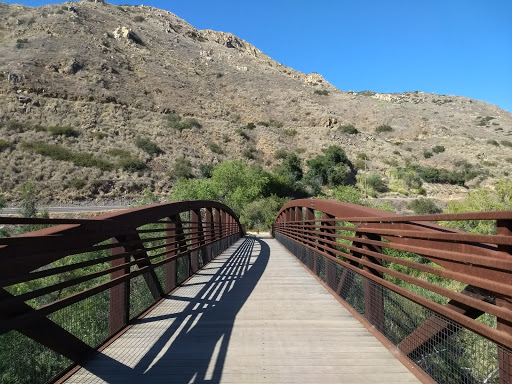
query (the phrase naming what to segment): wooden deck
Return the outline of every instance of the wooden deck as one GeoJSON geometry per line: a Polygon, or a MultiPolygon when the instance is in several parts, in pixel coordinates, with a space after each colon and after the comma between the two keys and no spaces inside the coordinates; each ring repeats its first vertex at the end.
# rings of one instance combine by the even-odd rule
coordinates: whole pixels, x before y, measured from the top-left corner
{"type": "Polygon", "coordinates": [[[66,383],[142,383],[146,384],[177,383],[419,383],[418,379],[406,368],[320,284],[276,240],[251,237],[246,236],[210,263],[139,322],[66,381],[66,383]]]}

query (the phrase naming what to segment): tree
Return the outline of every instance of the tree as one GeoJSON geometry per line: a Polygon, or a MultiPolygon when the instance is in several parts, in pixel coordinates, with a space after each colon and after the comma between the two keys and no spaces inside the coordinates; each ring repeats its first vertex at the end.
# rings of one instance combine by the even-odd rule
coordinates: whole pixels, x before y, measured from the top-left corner
{"type": "Polygon", "coordinates": [[[21,205],[20,203],[19,213],[22,217],[31,218],[36,217],[37,213],[37,207],[35,187],[34,183],[28,181],[23,187],[21,205]]]}
{"type": "Polygon", "coordinates": [[[332,186],[339,185],[343,185],[347,184],[352,173],[352,165],[348,159],[343,149],[338,146],[331,146],[323,150],[324,155],[319,155],[314,158],[307,161],[309,169],[305,177],[307,183],[314,188],[316,184],[324,185],[328,184],[332,186]]]}
{"type": "Polygon", "coordinates": [[[409,203],[408,208],[414,211],[414,213],[418,215],[433,214],[441,213],[442,211],[435,203],[433,200],[424,198],[419,198],[414,200],[409,203]]]}

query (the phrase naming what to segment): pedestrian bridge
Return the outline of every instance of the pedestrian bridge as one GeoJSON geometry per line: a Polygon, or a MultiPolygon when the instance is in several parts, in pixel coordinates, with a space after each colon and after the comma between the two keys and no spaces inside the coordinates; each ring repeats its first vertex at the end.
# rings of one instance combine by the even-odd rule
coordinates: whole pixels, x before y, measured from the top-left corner
{"type": "Polygon", "coordinates": [[[365,207],[319,200],[296,200],[282,207],[272,228],[272,235],[245,235],[233,211],[216,202],[179,202],[145,207],[86,220],[24,219],[0,218],[0,224],[37,230],[13,237],[0,238],[0,378],[2,383],[253,383],[511,383],[511,330],[512,212],[403,217],[365,207]],[[434,225],[433,221],[496,220],[497,235],[473,235],[434,225]]]}

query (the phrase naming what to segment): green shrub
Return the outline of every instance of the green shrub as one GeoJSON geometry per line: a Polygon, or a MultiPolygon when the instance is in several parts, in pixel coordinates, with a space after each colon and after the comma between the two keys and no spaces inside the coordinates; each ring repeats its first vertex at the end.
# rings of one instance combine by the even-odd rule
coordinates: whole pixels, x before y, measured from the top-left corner
{"type": "Polygon", "coordinates": [[[376,192],[385,192],[387,191],[387,187],[381,175],[377,173],[370,173],[366,178],[366,186],[376,192]]]}
{"type": "Polygon", "coordinates": [[[501,140],[501,145],[508,147],[512,147],[512,142],[507,140],[503,140],[502,142],[501,140]]]}
{"type": "Polygon", "coordinates": [[[251,130],[255,128],[257,126],[252,122],[251,122],[247,124],[246,127],[247,129],[251,130]]]}
{"type": "Polygon", "coordinates": [[[69,180],[67,184],[68,189],[69,188],[73,188],[79,190],[83,188],[87,183],[84,179],[78,178],[74,178],[70,180],[69,180]]]}
{"type": "Polygon", "coordinates": [[[427,159],[431,158],[433,155],[433,153],[429,151],[425,150],[423,153],[424,158],[427,159]]]}
{"type": "Polygon", "coordinates": [[[251,160],[255,160],[256,158],[257,151],[256,148],[252,147],[247,147],[249,148],[244,148],[242,151],[242,156],[247,159],[251,160]]]}
{"type": "Polygon", "coordinates": [[[10,148],[11,144],[7,141],[3,139],[0,139],[0,152],[8,148],[10,148]]]}
{"type": "Polygon", "coordinates": [[[207,163],[203,164],[200,164],[199,167],[200,174],[202,178],[211,178],[213,169],[214,169],[214,165],[211,163],[207,163]]]}
{"type": "Polygon", "coordinates": [[[284,149],[279,149],[275,151],[274,156],[275,159],[285,159],[289,152],[284,149]]]}
{"type": "Polygon", "coordinates": [[[499,146],[499,144],[496,140],[490,139],[491,140],[487,140],[486,143],[494,146],[499,146]]]}
{"type": "Polygon", "coordinates": [[[243,130],[242,129],[238,129],[237,128],[236,133],[244,139],[246,140],[250,140],[250,138],[247,133],[243,130]]]}
{"type": "Polygon", "coordinates": [[[131,157],[131,153],[129,151],[118,148],[112,148],[107,151],[107,152],[109,155],[118,157],[123,158],[129,158],[131,157]]]}
{"type": "Polygon", "coordinates": [[[264,127],[269,127],[270,125],[270,123],[266,122],[258,122],[257,125],[266,126],[264,127]]]}
{"type": "Polygon", "coordinates": [[[16,46],[17,49],[21,49],[25,47],[25,43],[26,44],[28,43],[28,39],[24,38],[26,39],[17,39],[16,46]]]}
{"type": "Polygon", "coordinates": [[[398,150],[394,150],[392,153],[395,155],[401,156],[401,154],[398,150]]]}
{"type": "Polygon", "coordinates": [[[351,124],[347,125],[340,125],[337,129],[337,130],[347,134],[355,134],[359,133],[355,126],[351,124]]]}
{"type": "Polygon", "coordinates": [[[107,171],[113,169],[113,167],[111,163],[103,159],[94,156],[93,154],[85,152],[80,152],[73,154],[71,160],[75,165],[83,167],[94,167],[98,168],[103,171],[107,171]]]}
{"type": "Polygon", "coordinates": [[[198,120],[194,118],[185,118],[181,123],[181,128],[180,130],[196,128],[202,128],[202,126],[198,120]]]}
{"type": "Polygon", "coordinates": [[[135,16],[133,20],[136,22],[143,22],[145,20],[143,16],[139,15],[135,16]]]}
{"type": "Polygon", "coordinates": [[[376,128],[376,132],[379,133],[389,132],[393,131],[393,128],[391,126],[387,125],[381,125],[376,128]]]}
{"type": "Polygon", "coordinates": [[[432,148],[432,152],[437,153],[441,153],[445,151],[445,147],[441,145],[437,145],[432,148]]]}
{"type": "Polygon", "coordinates": [[[282,122],[272,119],[269,121],[269,125],[276,128],[282,128],[284,124],[282,122]]]}
{"type": "Polygon", "coordinates": [[[193,118],[187,118],[182,120],[181,116],[173,112],[167,115],[166,116],[167,124],[168,126],[177,130],[181,132],[182,130],[196,128],[201,128],[202,126],[197,119],[193,118]]]}
{"type": "Polygon", "coordinates": [[[68,126],[51,126],[46,129],[50,133],[54,136],[75,137],[79,137],[79,132],[72,128],[68,126]]]}
{"type": "Polygon", "coordinates": [[[329,92],[326,90],[316,90],[315,89],[314,94],[325,96],[329,95],[329,92]]]}
{"type": "Polygon", "coordinates": [[[412,201],[408,204],[408,208],[414,211],[415,214],[419,215],[434,214],[441,213],[442,211],[435,203],[433,200],[424,198],[419,198],[412,201]]]}
{"type": "Polygon", "coordinates": [[[217,143],[213,142],[210,141],[207,145],[211,152],[218,154],[223,154],[223,150],[222,149],[217,143]]]}
{"type": "Polygon", "coordinates": [[[190,160],[183,158],[179,158],[177,159],[176,159],[173,165],[171,170],[171,174],[174,179],[179,179],[183,178],[188,179],[193,177],[192,170],[192,165],[190,161],[190,160]]]}
{"type": "Polygon", "coordinates": [[[222,137],[223,142],[226,143],[227,143],[231,141],[231,137],[227,134],[223,134],[222,137]]]}
{"type": "Polygon", "coordinates": [[[357,95],[358,96],[372,96],[376,94],[375,92],[367,90],[363,90],[365,91],[358,92],[357,95]]]}
{"type": "Polygon", "coordinates": [[[367,154],[365,153],[358,153],[356,157],[358,158],[356,159],[369,160],[369,158],[367,154]]]}
{"type": "Polygon", "coordinates": [[[284,129],[283,132],[286,136],[292,137],[296,136],[298,132],[294,129],[284,129]]]}
{"type": "Polygon", "coordinates": [[[163,153],[163,151],[159,148],[157,144],[153,142],[146,138],[137,138],[135,142],[136,147],[142,150],[152,156],[157,155],[163,153]]]}
{"type": "Polygon", "coordinates": [[[512,158],[511,157],[507,157],[506,159],[505,157],[505,161],[509,163],[512,163],[512,158]]]}
{"type": "Polygon", "coordinates": [[[92,133],[92,137],[95,139],[99,139],[100,140],[106,138],[108,135],[102,132],[97,131],[92,133]]]}
{"type": "Polygon", "coordinates": [[[128,157],[123,157],[119,160],[118,165],[119,167],[129,172],[133,172],[144,171],[147,167],[147,165],[142,160],[128,157]]]}
{"type": "Polygon", "coordinates": [[[96,167],[104,171],[111,170],[113,167],[111,163],[103,159],[96,157],[92,153],[81,152],[75,153],[59,145],[53,145],[40,142],[23,142],[20,146],[21,149],[30,151],[55,160],[64,161],[69,161],[78,166],[85,167],[96,167]]]}
{"type": "Polygon", "coordinates": [[[24,129],[26,125],[25,124],[13,119],[7,121],[6,126],[7,130],[12,131],[22,132],[24,129]]]}

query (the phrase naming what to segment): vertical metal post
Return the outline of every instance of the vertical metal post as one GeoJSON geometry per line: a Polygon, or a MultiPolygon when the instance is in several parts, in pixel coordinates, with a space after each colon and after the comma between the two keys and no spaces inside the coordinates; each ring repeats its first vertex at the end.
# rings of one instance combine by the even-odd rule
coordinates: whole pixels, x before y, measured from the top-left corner
{"type": "Polygon", "coordinates": [[[199,268],[199,249],[197,249],[199,247],[198,234],[200,223],[199,216],[196,211],[190,211],[190,228],[189,226],[190,234],[190,245],[191,249],[196,249],[190,252],[190,262],[191,274],[195,273],[199,268]]]}
{"type": "MultiPolygon", "coordinates": [[[[176,256],[178,247],[177,243],[176,228],[176,216],[168,219],[166,223],[166,236],[168,237],[166,240],[166,259],[170,259],[176,256]]],[[[165,264],[165,293],[167,294],[177,286],[177,279],[176,258],[175,260],[170,261],[165,264]]]]}
{"type": "MultiPolygon", "coordinates": [[[[378,331],[382,332],[384,328],[384,312],[383,295],[381,287],[368,279],[365,279],[363,284],[364,290],[365,316],[371,324],[375,326],[378,331]]],[[[382,266],[382,260],[364,254],[361,254],[362,259],[377,265],[382,266]]],[[[379,253],[383,253],[381,247],[359,243],[362,249],[369,250],[379,253]]],[[[368,266],[363,266],[363,270],[367,271],[380,278],[383,278],[383,274],[380,272],[368,266]]],[[[360,238],[380,241],[381,240],[379,235],[371,234],[363,234],[360,238]]]]}
{"type": "Polygon", "coordinates": [[[206,245],[205,250],[206,257],[209,262],[212,258],[212,247],[211,243],[214,241],[215,237],[214,225],[213,220],[213,208],[206,208],[205,213],[205,241],[206,245]]]}
{"type": "MultiPolygon", "coordinates": [[[[111,288],[110,289],[110,335],[114,334],[126,326],[129,318],[129,309],[130,279],[111,288]]],[[[111,260],[111,267],[115,267],[124,264],[129,263],[130,259],[130,255],[125,255],[111,260]]],[[[109,275],[111,280],[129,274],[130,270],[129,266],[113,272],[109,275]]],[[[126,250],[120,244],[119,246],[111,249],[111,255],[114,256],[126,253],[126,250]]],[[[119,244],[118,239],[112,237],[111,242],[113,244],[119,244]]]]}
{"type": "MultiPolygon", "coordinates": [[[[512,383],[512,351],[498,346],[499,376],[501,384],[508,384],[512,383]]],[[[497,235],[508,236],[512,236],[512,220],[497,220],[497,235]]],[[[512,311],[512,296],[500,295],[496,297],[496,305],[512,311]]],[[[505,332],[510,335],[512,335],[512,322],[499,318],[497,320],[497,330],[505,332]]],[[[498,245],[498,251],[504,252],[504,257],[508,258],[512,257],[512,246],[502,245],[498,245]]]]}
{"type": "Polygon", "coordinates": [[[218,236],[218,238],[216,239],[220,240],[223,236],[223,227],[222,229],[223,221],[223,214],[222,210],[218,209],[217,208],[216,214],[217,212],[216,219],[216,224],[218,236]]]}
{"type": "MultiPolygon", "coordinates": [[[[315,213],[314,209],[310,208],[306,208],[306,218],[307,224],[304,226],[309,230],[314,230],[313,226],[315,225],[314,218],[315,220],[315,213]]],[[[313,252],[313,260],[309,263],[308,267],[311,269],[314,274],[317,274],[317,267],[315,254],[313,252]]]]}
{"type": "MultiPolygon", "coordinates": [[[[327,213],[323,213],[322,218],[324,220],[333,219],[333,221],[322,221],[321,227],[321,233],[320,238],[325,240],[332,241],[336,241],[336,237],[327,235],[335,233],[335,229],[329,228],[335,226],[335,217],[327,213]]],[[[336,268],[330,268],[331,263],[329,259],[325,258],[325,281],[328,286],[332,288],[334,284],[336,272],[336,268]]],[[[334,257],[337,255],[332,250],[335,246],[324,241],[325,242],[321,242],[324,252],[334,257]]]]}

